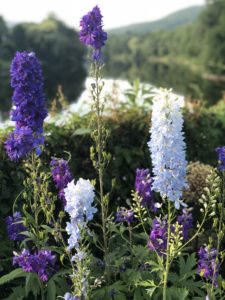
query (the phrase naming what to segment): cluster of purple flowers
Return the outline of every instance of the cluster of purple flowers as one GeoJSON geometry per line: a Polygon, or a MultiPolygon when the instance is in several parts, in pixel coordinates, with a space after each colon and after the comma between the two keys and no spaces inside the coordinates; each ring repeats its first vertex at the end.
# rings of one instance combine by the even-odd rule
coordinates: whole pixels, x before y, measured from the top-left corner
{"type": "Polygon", "coordinates": [[[92,58],[98,62],[102,55],[101,48],[104,46],[107,39],[107,34],[104,30],[103,32],[102,23],[102,16],[100,10],[98,6],[95,6],[92,10],[82,17],[80,24],[81,29],[80,32],[80,41],[86,45],[89,46],[93,47],[93,51],[92,58]]]}
{"type": "Polygon", "coordinates": [[[217,279],[219,270],[219,266],[220,265],[216,264],[217,251],[215,248],[211,248],[208,246],[204,247],[201,247],[198,253],[199,255],[198,267],[198,271],[199,275],[203,277],[208,280],[212,281],[215,286],[217,285],[217,279]]]}
{"type": "Polygon", "coordinates": [[[54,269],[55,261],[55,257],[50,250],[40,250],[32,255],[27,249],[23,249],[20,255],[14,252],[13,265],[18,265],[26,272],[31,273],[37,273],[40,279],[44,282],[46,282],[51,274],[53,273],[54,269]]]}
{"type": "Polygon", "coordinates": [[[20,241],[24,240],[25,236],[22,234],[20,233],[26,230],[26,228],[23,224],[22,221],[22,217],[20,213],[21,212],[16,212],[12,215],[14,216],[9,216],[6,218],[7,232],[10,240],[16,241],[20,241]]]}
{"type": "Polygon", "coordinates": [[[130,209],[130,210],[127,209],[123,207],[124,208],[120,208],[122,209],[116,213],[116,221],[119,222],[127,222],[129,224],[133,222],[134,220],[134,211],[130,209]]]}
{"type": "MultiPolygon", "coordinates": [[[[163,255],[165,252],[167,245],[167,238],[168,226],[167,217],[162,218],[164,219],[156,218],[153,221],[152,229],[150,233],[148,244],[148,248],[151,250],[157,251],[158,255],[163,255]]],[[[177,217],[177,221],[179,225],[181,225],[182,234],[185,241],[186,240],[188,239],[188,232],[193,226],[193,219],[192,215],[187,209],[183,209],[182,214],[177,217]]],[[[174,229],[174,224],[172,224],[171,226],[171,230],[173,233],[174,229]]]]}
{"type": "Polygon", "coordinates": [[[182,231],[184,240],[187,240],[188,238],[188,233],[191,228],[193,228],[193,216],[188,209],[183,209],[182,212],[182,214],[177,217],[177,220],[178,224],[182,226],[182,231]]]}
{"type": "Polygon", "coordinates": [[[165,218],[162,219],[156,218],[153,220],[152,229],[150,233],[148,244],[148,247],[150,250],[157,251],[158,254],[161,255],[166,252],[165,251],[167,246],[167,219],[165,218]]]}
{"type": "Polygon", "coordinates": [[[43,121],[47,115],[47,111],[45,107],[45,100],[43,90],[43,80],[41,66],[35,54],[36,53],[24,51],[25,52],[17,52],[12,62],[10,71],[11,75],[11,86],[14,90],[13,97],[13,107],[11,113],[11,120],[16,122],[16,128],[9,136],[5,143],[5,147],[8,155],[11,160],[17,161],[21,158],[27,156],[34,148],[38,156],[41,152],[40,145],[44,143],[44,137],[42,136],[43,130],[43,121]]]}
{"type": "Polygon", "coordinates": [[[225,146],[221,147],[216,148],[217,156],[218,154],[218,159],[220,163],[219,168],[222,172],[223,171],[225,170],[225,146]]]}
{"type": "Polygon", "coordinates": [[[67,185],[68,183],[72,181],[73,177],[68,165],[68,163],[66,160],[62,159],[52,158],[50,165],[51,165],[51,170],[52,176],[57,188],[59,191],[59,198],[63,201],[64,205],[66,205],[66,201],[65,196],[64,189],[67,185]]]}
{"type": "Polygon", "coordinates": [[[138,169],[136,170],[135,189],[136,191],[141,198],[142,198],[141,203],[143,206],[151,208],[155,213],[156,210],[155,204],[153,201],[153,197],[151,188],[152,186],[153,180],[151,177],[149,169],[138,169]]]}

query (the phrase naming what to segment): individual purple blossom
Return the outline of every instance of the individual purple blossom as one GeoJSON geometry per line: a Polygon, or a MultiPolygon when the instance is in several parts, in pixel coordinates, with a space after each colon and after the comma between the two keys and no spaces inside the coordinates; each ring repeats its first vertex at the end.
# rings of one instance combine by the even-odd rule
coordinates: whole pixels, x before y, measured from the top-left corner
{"type": "Polygon", "coordinates": [[[25,236],[22,234],[20,233],[26,230],[26,228],[23,224],[22,221],[22,217],[20,213],[21,212],[16,212],[12,215],[14,216],[9,216],[6,218],[7,232],[10,240],[16,241],[20,241],[24,240],[25,236]]]}
{"type": "Polygon", "coordinates": [[[68,163],[66,160],[62,159],[52,158],[50,165],[51,167],[51,171],[54,182],[56,186],[59,191],[59,198],[63,201],[64,205],[66,205],[66,201],[65,196],[64,189],[67,185],[68,183],[72,181],[73,177],[68,165],[68,163]]]}
{"type": "Polygon", "coordinates": [[[198,253],[199,254],[198,267],[198,272],[200,276],[210,281],[216,286],[217,284],[217,279],[219,270],[219,266],[216,262],[217,255],[217,251],[215,248],[211,248],[208,246],[204,246],[206,247],[201,247],[198,253]]]}
{"type": "Polygon", "coordinates": [[[30,128],[26,127],[22,127],[24,128],[16,128],[8,137],[8,138],[5,143],[5,148],[9,157],[12,161],[17,161],[22,157],[24,157],[30,153],[33,149],[34,145],[34,141],[33,132],[30,128]]]}
{"type": "Polygon", "coordinates": [[[182,212],[182,214],[177,217],[177,220],[178,224],[182,226],[183,237],[185,241],[186,240],[188,239],[188,232],[193,226],[193,217],[191,212],[187,209],[183,209],[182,212]]]}
{"type": "Polygon", "coordinates": [[[153,221],[152,229],[150,233],[148,244],[149,245],[147,245],[149,249],[157,252],[160,256],[164,254],[166,250],[167,246],[167,219],[165,218],[161,219],[159,218],[155,218],[153,221]]]}
{"type": "Polygon", "coordinates": [[[23,249],[21,253],[21,254],[14,253],[13,264],[14,265],[19,265],[25,272],[32,273],[37,273],[41,281],[46,282],[51,274],[54,272],[55,257],[50,250],[40,250],[37,252],[33,254],[31,254],[29,250],[25,249],[23,249]]]}
{"type": "Polygon", "coordinates": [[[44,282],[46,282],[48,279],[50,274],[52,274],[54,270],[55,258],[55,257],[50,250],[40,250],[34,255],[35,259],[35,263],[34,270],[38,275],[40,279],[44,282]]]}
{"type": "Polygon", "coordinates": [[[10,71],[11,77],[11,86],[14,90],[12,99],[13,101],[13,106],[11,112],[11,120],[16,122],[16,127],[13,133],[9,135],[9,136],[5,143],[5,147],[8,155],[11,160],[16,161],[28,155],[34,149],[36,152],[38,156],[41,152],[40,145],[44,144],[43,129],[43,121],[47,115],[47,111],[45,107],[45,99],[43,89],[43,77],[40,63],[35,54],[36,53],[24,51],[25,52],[17,52],[12,62],[10,71]]]}
{"type": "Polygon", "coordinates": [[[91,46],[93,50],[92,57],[95,61],[99,61],[102,55],[101,49],[104,46],[107,39],[107,34],[104,30],[103,32],[102,16],[100,10],[98,6],[95,6],[92,10],[82,17],[80,24],[81,29],[80,32],[80,41],[84,44],[88,46],[91,46]]]}
{"type": "Polygon", "coordinates": [[[134,220],[134,211],[131,209],[129,210],[123,207],[122,207],[120,211],[117,211],[116,216],[116,221],[119,222],[127,222],[129,224],[133,222],[134,220]]]}
{"type": "Polygon", "coordinates": [[[136,191],[141,198],[142,198],[141,203],[143,206],[151,208],[155,213],[156,209],[153,199],[152,191],[151,189],[153,180],[151,177],[149,169],[138,169],[136,170],[135,189],[136,191]]]}
{"type": "Polygon", "coordinates": [[[216,148],[216,150],[218,157],[218,161],[219,159],[220,164],[218,168],[220,169],[218,170],[224,171],[225,169],[225,146],[221,147],[216,148]]]}

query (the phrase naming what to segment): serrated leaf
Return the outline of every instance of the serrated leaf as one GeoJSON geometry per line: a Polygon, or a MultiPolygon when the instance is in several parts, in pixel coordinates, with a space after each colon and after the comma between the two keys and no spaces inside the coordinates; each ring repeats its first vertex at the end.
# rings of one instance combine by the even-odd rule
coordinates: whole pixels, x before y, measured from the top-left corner
{"type": "Polygon", "coordinates": [[[172,287],[171,288],[167,288],[167,300],[186,300],[189,293],[187,289],[186,288],[182,288],[172,287]]]}

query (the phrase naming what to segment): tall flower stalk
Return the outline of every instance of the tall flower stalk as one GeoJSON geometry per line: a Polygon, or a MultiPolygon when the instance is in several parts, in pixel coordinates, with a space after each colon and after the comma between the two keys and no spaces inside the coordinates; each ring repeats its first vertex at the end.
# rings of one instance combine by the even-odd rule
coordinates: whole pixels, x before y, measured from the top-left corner
{"type": "Polygon", "coordinates": [[[185,146],[182,129],[183,123],[183,119],[181,109],[184,100],[172,94],[171,90],[160,90],[155,96],[153,100],[151,130],[150,128],[151,138],[148,144],[150,149],[153,168],[153,177],[152,190],[159,192],[163,200],[167,202],[168,213],[167,214],[167,238],[166,253],[163,277],[163,300],[166,300],[166,295],[168,276],[171,263],[173,259],[174,253],[172,253],[171,240],[172,233],[171,230],[173,215],[171,202],[173,202],[176,209],[180,209],[180,205],[184,205],[181,200],[183,188],[186,186],[186,167],[187,163],[185,157],[185,146]]]}
{"type": "Polygon", "coordinates": [[[11,112],[11,120],[16,122],[16,129],[10,134],[5,143],[5,147],[9,158],[13,161],[18,161],[19,159],[27,157],[28,154],[35,150],[38,156],[41,152],[40,146],[44,144],[43,129],[43,121],[47,115],[47,111],[45,107],[45,101],[43,89],[43,77],[40,63],[35,54],[36,53],[24,51],[25,52],[17,52],[12,62],[10,71],[11,77],[11,86],[14,90],[12,100],[13,98],[13,106],[11,112]]]}
{"type": "Polygon", "coordinates": [[[104,46],[107,39],[107,33],[103,31],[102,24],[102,16],[99,7],[97,6],[82,18],[80,24],[81,28],[80,33],[80,39],[85,45],[89,46],[91,53],[92,66],[91,67],[91,74],[93,77],[94,82],[91,86],[92,90],[91,91],[93,101],[92,108],[93,113],[92,124],[93,128],[91,136],[94,142],[94,147],[91,147],[91,157],[94,167],[98,174],[99,190],[101,211],[103,242],[102,249],[104,253],[107,280],[109,281],[108,262],[108,236],[107,229],[108,207],[108,197],[104,193],[104,187],[103,178],[110,156],[105,149],[108,132],[105,127],[103,120],[104,104],[104,100],[101,95],[104,84],[101,77],[101,71],[103,66],[102,55],[102,47],[104,46]]]}
{"type": "Polygon", "coordinates": [[[215,252],[215,262],[213,266],[212,275],[212,281],[210,294],[211,294],[212,299],[215,299],[213,294],[214,290],[217,285],[217,282],[218,270],[221,263],[220,261],[220,257],[222,257],[221,248],[221,244],[224,237],[224,232],[225,228],[224,224],[225,194],[225,146],[223,147],[218,147],[216,150],[218,157],[219,164],[218,169],[221,177],[217,177],[217,192],[219,192],[220,201],[218,202],[217,203],[217,210],[219,214],[219,215],[218,219],[215,215],[214,220],[214,227],[216,232],[217,240],[215,252]]]}
{"type": "MultiPolygon", "coordinates": [[[[44,142],[43,129],[43,124],[44,120],[47,115],[47,111],[45,105],[45,99],[43,89],[44,82],[40,63],[34,52],[17,52],[12,62],[10,70],[11,80],[11,86],[14,90],[12,99],[13,105],[11,112],[11,120],[15,122],[15,129],[8,137],[5,143],[5,148],[10,160],[17,162],[18,160],[25,159],[25,168],[27,173],[27,177],[24,182],[24,192],[22,194],[24,202],[23,205],[23,210],[26,215],[27,222],[29,226],[25,229],[24,233],[33,243],[36,250],[35,259],[38,257],[41,264],[46,265],[42,262],[45,260],[47,265],[48,257],[51,261],[51,268],[53,268],[54,255],[50,252],[42,251],[44,244],[45,237],[40,225],[40,213],[46,210],[50,215],[54,209],[54,202],[48,204],[48,197],[44,185],[41,185],[42,177],[40,170],[41,163],[38,157],[41,153],[44,142]]],[[[35,272],[39,274],[41,290],[41,299],[44,299],[44,289],[43,282],[47,281],[48,277],[44,271],[44,268],[33,268],[30,263],[25,272],[35,272]]],[[[23,250],[28,254],[29,250],[23,250]]],[[[34,256],[29,254],[32,260],[34,256]]],[[[22,256],[18,253],[18,257],[22,256]]],[[[15,259],[16,262],[20,260],[15,259]]]]}

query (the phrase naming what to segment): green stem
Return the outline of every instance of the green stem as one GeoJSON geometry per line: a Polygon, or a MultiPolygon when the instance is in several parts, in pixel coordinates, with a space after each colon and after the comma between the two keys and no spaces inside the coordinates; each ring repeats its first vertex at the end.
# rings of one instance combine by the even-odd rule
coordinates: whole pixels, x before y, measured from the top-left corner
{"type": "Polygon", "coordinates": [[[32,159],[31,164],[32,172],[31,177],[33,181],[33,192],[34,206],[34,210],[35,228],[37,240],[37,247],[39,250],[40,246],[39,230],[38,217],[38,188],[36,185],[36,180],[38,177],[37,167],[35,154],[33,151],[32,155],[32,159]]]}
{"type": "Polygon", "coordinates": [[[163,300],[166,300],[167,285],[169,269],[170,265],[170,244],[171,226],[171,204],[169,199],[168,202],[168,219],[167,240],[166,257],[166,264],[164,272],[164,277],[163,294],[163,300]]]}
{"type": "Polygon", "coordinates": [[[132,232],[130,223],[128,223],[129,237],[130,246],[132,247],[132,232]]]}
{"type": "Polygon", "coordinates": [[[45,300],[44,293],[44,287],[42,281],[41,283],[41,300],[45,300]]]}
{"type": "Polygon", "coordinates": [[[99,179],[100,195],[101,210],[102,224],[103,237],[104,249],[104,254],[106,266],[106,271],[107,281],[109,282],[110,278],[108,268],[108,242],[106,229],[107,215],[107,203],[104,202],[103,178],[103,173],[104,167],[102,154],[104,149],[103,150],[103,146],[104,140],[103,142],[102,123],[102,107],[100,107],[100,94],[101,92],[99,88],[99,74],[100,68],[98,64],[94,64],[95,71],[95,78],[96,96],[96,100],[95,98],[96,103],[97,123],[97,143],[96,148],[98,155],[98,175],[99,179]]]}
{"type": "Polygon", "coordinates": [[[212,295],[214,290],[215,282],[216,278],[215,278],[217,266],[219,262],[219,255],[220,247],[222,240],[221,234],[222,230],[224,214],[224,199],[225,201],[224,192],[225,187],[224,180],[224,173],[222,173],[221,193],[221,209],[219,223],[218,232],[217,247],[216,249],[217,251],[213,273],[211,289],[212,295]]]}

